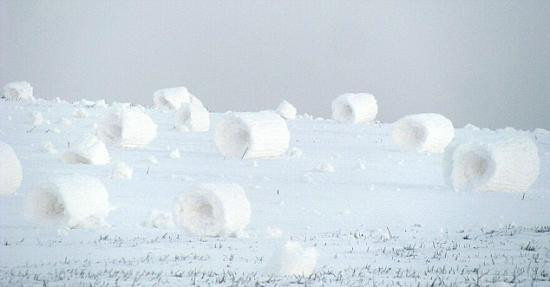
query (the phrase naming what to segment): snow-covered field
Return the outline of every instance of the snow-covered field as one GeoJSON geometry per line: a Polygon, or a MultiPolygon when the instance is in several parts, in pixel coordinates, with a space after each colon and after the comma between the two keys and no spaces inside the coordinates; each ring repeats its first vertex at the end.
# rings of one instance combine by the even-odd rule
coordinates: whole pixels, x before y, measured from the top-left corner
{"type": "MultiPolygon", "coordinates": [[[[389,124],[345,124],[302,116],[288,122],[291,137],[289,153],[275,159],[232,159],[221,156],[214,144],[214,129],[223,114],[211,114],[210,132],[182,132],[174,126],[177,118],[174,112],[151,109],[146,110],[158,126],[158,136],[143,149],[127,149],[108,145],[111,163],[104,165],[69,164],[62,162],[61,155],[81,140],[84,135],[95,132],[95,125],[109,109],[100,105],[93,107],[63,102],[38,100],[33,103],[0,101],[0,139],[13,147],[23,167],[23,182],[16,195],[0,198],[0,286],[171,286],[261,286],[306,284],[310,286],[451,286],[455,285],[490,286],[550,286],[550,135],[540,132],[536,133],[541,165],[539,177],[528,193],[475,192],[454,192],[443,179],[442,155],[401,151],[393,141],[389,124]],[[251,204],[251,222],[238,237],[199,237],[190,235],[179,227],[151,228],[146,222],[153,210],[173,212],[177,197],[183,192],[190,191],[197,183],[224,182],[241,184],[251,204]],[[107,218],[108,226],[97,229],[63,229],[53,226],[37,226],[25,217],[25,199],[39,183],[57,176],[77,174],[98,177],[107,189],[114,209],[107,218]],[[314,273],[309,276],[278,276],[265,270],[274,250],[289,239],[299,242],[305,247],[316,247],[318,258],[314,273]],[[116,162],[124,162],[134,170],[130,180],[113,177],[116,162]],[[44,122],[33,127],[32,112],[41,112],[44,122]]],[[[456,129],[456,137],[466,136],[474,131],[470,129],[456,129]]]]}

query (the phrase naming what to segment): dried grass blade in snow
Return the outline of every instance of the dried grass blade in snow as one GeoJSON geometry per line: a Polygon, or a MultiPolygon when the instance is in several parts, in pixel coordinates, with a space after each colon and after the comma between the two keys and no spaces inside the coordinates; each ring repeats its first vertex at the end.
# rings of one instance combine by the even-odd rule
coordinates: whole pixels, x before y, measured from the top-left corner
{"type": "Polygon", "coordinates": [[[279,105],[276,110],[276,111],[279,115],[285,119],[290,120],[292,120],[296,118],[297,110],[292,104],[285,100],[283,100],[279,105]]]}
{"type": "Polygon", "coordinates": [[[307,248],[303,248],[299,242],[292,241],[288,241],[283,245],[279,246],[275,251],[267,266],[267,269],[269,273],[281,275],[299,275],[308,276],[313,273],[317,262],[318,254],[315,248],[311,247],[307,248]]]}
{"type": "Polygon", "coordinates": [[[80,164],[103,165],[110,163],[110,157],[107,149],[105,145],[97,136],[93,135],[88,135],[73,149],[64,153],[62,158],[65,163],[72,164],[80,164]]]}
{"type": "Polygon", "coordinates": [[[236,184],[202,184],[195,187],[193,191],[184,193],[180,195],[176,203],[175,215],[177,223],[193,234],[201,236],[236,236],[243,231],[249,222],[251,213],[250,204],[242,187],[236,184]]]}
{"type": "Polygon", "coordinates": [[[376,117],[378,110],[377,101],[373,95],[366,93],[349,93],[338,96],[332,103],[332,118],[337,121],[348,123],[360,123],[373,121],[376,117]]]}
{"type": "Polygon", "coordinates": [[[231,113],[218,124],[215,133],[215,142],[218,149],[222,155],[227,157],[248,158],[261,158],[276,157],[285,153],[289,146],[290,134],[285,120],[276,113],[272,111],[231,113]]]}
{"type": "Polygon", "coordinates": [[[210,122],[210,116],[208,110],[201,105],[190,103],[183,103],[180,108],[177,112],[177,127],[182,131],[186,131],[205,132],[209,130],[210,122]]]}
{"type": "Polygon", "coordinates": [[[143,111],[136,107],[122,108],[118,107],[107,113],[99,125],[97,133],[102,140],[107,143],[127,148],[142,148],[151,142],[157,136],[157,126],[149,116],[143,111]]]}
{"type": "Polygon", "coordinates": [[[30,193],[27,199],[27,208],[28,216],[34,221],[41,224],[53,224],[63,226],[70,228],[91,228],[103,226],[109,213],[112,208],[109,203],[109,196],[107,191],[101,182],[97,179],[89,176],[73,175],[54,178],[40,185],[37,189],[30,193]]]}
{"type": "Polygon", "coordinates": [[[172,88],[168,88],[159,90],[154,93],[153,99],[155,108],[159,109],[163,108],[165,109],[176,110],[180,109],[183,103],[190,103],[195,104],[201,106],[203,105],[201,101],[190,93],[187,88],[183,87],[176,87],[172,88]]]}
{"type": "Polygon", "coordinates": [[[11,146],[5,143],[0,141],[0,196],[4,196],[15,193],[21,184],[22,178],[22,167],[20,162],[17,156],[11,146]]]}
{"type": "Polygon", "coordinates": [[[33,92],[33,88],[30,83],[23,81],[19,82],[12,82],[5,85],[3,89],[3,98],[13,101],[34,101],[33,92]]]}
{"type": "Polygon", "coordinates": [[[399,145],[402,150],[412,150],[420,152],[443,153],[448,144],[454,139],[455,131],[452,122],[448,119],[440,114],[428,113],[405,116],[394,123],[392,133],[393,140],[399,145]]]}

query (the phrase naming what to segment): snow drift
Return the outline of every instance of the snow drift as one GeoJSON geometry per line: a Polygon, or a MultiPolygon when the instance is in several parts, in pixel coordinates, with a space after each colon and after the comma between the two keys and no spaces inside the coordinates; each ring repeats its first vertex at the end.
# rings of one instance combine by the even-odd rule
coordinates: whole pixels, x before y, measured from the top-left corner
{"type": "Polygon", "coordinates": [[[52,224],[64,226],[71,228],[90,228],[99,227],[105,225],[105,220],[112,208],[109,203],[109,196],[107,191],[100,180],[92,177],[79,175],[68,175],[54,178],[40,185],[35,191],[31,192],[27,199],[27,211],[30,218],[36,222],[42,224],[52,224]]]}
{"type": "Polygon", "coordinates": [[[5,143],[0,141],[0,196],[4,196],[15,193],[21,184],[22,178],[22,169],[21,164],[17,156],[11,146],[5,143]]]}
{"type": "Polygon", "coordinates": [[[231,113],[224,118],[218,125],[215,132],[215,142],[218,149],[222,155],[227,157],[250,158],[257,158],[276,157],[285,153],[289,146],[290,134],[285,120],[276,113],[272,111],[263,111],[261,112],[253,112],[231,113]]]}
{"type": "Polygon", "coordinates": [[[97,136],[93,135],[88,135],[74,148],[64,153],[62,158],[65,163],[72,164],[80,164],[103,165],[110,163],[110,157],[107,149],[105,145],[97,136]]]}
{"type": "Polygon", "coordinates": [[[112,178],[119,179],[131,179],[133,175],[133,168],[123,162],[118,162],[114,165],[112,173],[112,178]]]}
{"type": "Polygon", "coordinates": [[[290,120],[292,120],[296,118],[297,110],[292,104],[285,100],[283,100],[279,105],[276,110],[276,111],[279,115],[285,119],[290,120]]]}
{"type": "Polygon", "coordinates": [[[515,192],[526,192],[539,176],[540,162],[537,145],[530,136],[517,134],[513,136],[482,137],[476,140],[464,141],[455,141],[447,148],[444,158],[444,172],[447,182],[457,191],[492,191],[515,192]]]}
{"type": "Polygon", "coordinates": [[[196,104],[192,103],[183,103],[180,108],[177,112],[177,125],[178,129],[182,131],[186,131],[205,132],[209,130],[210,122],[210,116],[208,110],[201,105],[196,104]]]}
{"type": "Polygon", "coordinates": [[[202,102],[197,98],[190,93],[186,87],[175,87],[173,88],[169,88],[158,90],[154,93],[153,99],[155,108],[161,109],[165,109],[176,110],[180,109],[183,103],[190,103],[202,106],[202,102]]]}
{"type": "Polygon", "coordinates": [[[150,117],[150,116],[140,109],[136,107],[129,107],[123,108],[119,107],[112,110],[105,115],[98,127],[97,135],[105,142],[114,145],[116,145],[127,148],[142,148],[152,141],[156,137],[157,131],[157,126],[150,117]]]}
{"type": "Polygon", "coordinates": [[[393,140],[399,145],[402,150],[412,150],[420,152],[443,153],[448,145],[454,137],[455,133],[453,125],[451,121],[445,117],[439,114],[429,113],[424,113],[405,116],[394,123],[392,132],[393,140]]]}
{"type": "Polygon", "coordinates": [[[14,101],[34,101],[33,92],[33,88],[30,83],[23,81],[19,82],[12,82],[5,85],[3,89],[3,98],[14,101]]]}
{"type": "Polygon", "coordinates": [[[279,246],[275,251],[267,266],[268,273],[283,275],[299,275],[308,276],[313,273],[317,261],[318,255],[316,249],[312,247],[308,248],[303,248],[299,242],[292,241],[288,241],[283,245],[279,246]]]}
{"type": "Polygon", "coordinates": [[[349,93],[338,96],[332,103],[332,118],[337,121],[348,123],[360,123],[373,121],[376,117],[378,110],[377,101],[373,95],[366,93],[349,93]]]}
{"type": "Polygon", "coordinates": [[[182,194],[178,199],[176,203],[175,215],[177,223],[193,234],[201,236],[236,236],[247,226],[250,220],[251,211],[249,202],[244,191],[240,185],[234,184],[202,184],[195,187],[193,191],[182,194]]]}

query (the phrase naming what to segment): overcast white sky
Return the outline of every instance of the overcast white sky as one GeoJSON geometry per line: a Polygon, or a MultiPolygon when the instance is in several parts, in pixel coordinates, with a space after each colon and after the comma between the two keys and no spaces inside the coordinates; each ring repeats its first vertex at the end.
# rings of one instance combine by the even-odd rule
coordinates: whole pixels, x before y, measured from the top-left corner
{"type": "Polygon", "coordinates": [[[450,117],[458,127],[468,123],[490,127],[550,128],[550,1],[439,1],[99,1],[38,1],[0,0],[0,85],[16,80],[28,80],[35,86],[35,96],[47,98],[61,97],[70,100],[84,98],[134,102],[150,106],[153,92],[158,88],[185,85],[213,111],[238,110],[256,110],[274,108],[283,99],[289,100],[302,112],[329,118],[331,100],[341,93],[365,91],[373,93],[379,101],[379,118],[387,123],[409,113],[438,112],[450,117]]]}

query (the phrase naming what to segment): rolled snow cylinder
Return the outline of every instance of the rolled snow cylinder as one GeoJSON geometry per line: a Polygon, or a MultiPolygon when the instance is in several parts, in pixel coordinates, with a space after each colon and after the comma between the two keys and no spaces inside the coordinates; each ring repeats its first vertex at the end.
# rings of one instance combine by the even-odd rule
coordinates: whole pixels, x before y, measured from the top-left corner
{"type": "Polygon", "coordinates": [[[292,104],[285,100],[283,100],[279,105],[276,110],[276,111],[279,115],[285,119],[290,120],[292,120],[296,118],[297,111],[296,109],[292,104]]]}
{"type": "Polygon", "coordinates": [[[18,82],[13,82],[9,83],[4,86],[3,98],[14,101],[34,101],[33,92],[33,88],[30,83],[23,81],[18,82]]]}
{"type": "Polygon", "coordinates": [[[215,134],[215,142],[218,149],[222,155],[227,157],[250,158],[261,158],[276,157],[285,153],[289,146],[290,134],[285,120],[276,113],[272,111],[230,113],[217,126],[215,134]]]}
{"type": "Polygon", "coordinates": [[[454,139],[455,131],[452,122],[442,115],[433,113],[424,113],[405,116],[394,123],[392,133],[393,140],[399,145],[402,150],[412,150],[420,152],[443,153],[448,144],[454,139]]]}
{"type": "Polygon", "coordinates": [[[486,139],[482,141],[472,141],[461,143],[455,141],[447,148],[444,158],[444,172],[447,182],[457,191],[517,192],[526,192],[539,176],[540,162],[537,146],[533,139],[528,136],[513,136],[515,137],[486,139]]]}
{"type": "Polygon", "coordinates": [[[283,245],[279,246],[275,251],[267,266],[267,269],[269,273],[281,275],[299,275],[308,276],[313,273],[317,262],[318,254],[314,247],[304,248],[302,246],[299,242],[292,241],[288,241],[283,245]]]}
{"type": "Polygon", "coordinates": [[[190,103],[183,103],[180,108],[177,112],[177,127],[182,131],[205,132],[209,130],[210,122],[210,118],[208,110],[201,105],[190,103]]]}
{"type": "Polygon", "coordinates": [[[175,215],[177,223],[193,234],[201,236],[237,236],[249,224],[251,212],[250,204],[242,187],[236,184],[202,184],[195,187],[193,191],[185,193],[179,196],[176,205],[175,215]]]}
{"type": "Polygon", "coordinates": [[[337,121],[347,123],[360,123],[373,121],[376,117],[378,110],[377,102],[375,98],[372,94],[364,93],[346,93],[336,98],[332,103],[332,118],[337,121]]]}
{"type": "Polygon", "coordinates": [[[169,88],[158,90],[154,94],[153,99],[155,108],[162,108],[166,109],[177,110],[181,107],[183,103],[190,103],[202,106],[202,102],[188,91],[187,87],[172,87],[174,88],[169,88]]]}
{"type": "Polygon", "coordinates": [[[107,113],[99,125],[97,133],[100,139],[109,144],[115,145],[127,148],[142,148],[151,142],[156,137],[157,131],[157,126],[149,116],[143,110],[133,107],[128,108],[117,108],[107,113]]]}
{"type": "Polygon", "coordinates": [[[38,186],[36,190],[30,193],[27,199],[27,211],[30,218],[37,223],[42,224],[51,224],[65,226],[71,228],[91,228],[103,226],[108,215],[112,208],[109,202],[109,196],[107,191],[100,180],[92,177],[79,175],[71,175],[54,178],[38,186]]]}
{"type": "Polygon", "coordinates": [[[15,152],[10,145],[0,141],[0,196],[4,196],[9,195],[15,193],[21,184],[22,178],[22,167],[20,162],[15,152]]]}
{"type": "Polygon", "coordinates": [[[110,163],[110,157],[107,149],[105,145],[97,136],[93,135],[88,135],[73,149],[68,151],[64,153],[62,158],[65,163],[72,164],[80,164],[103,165],[110,163]]]}

